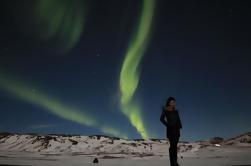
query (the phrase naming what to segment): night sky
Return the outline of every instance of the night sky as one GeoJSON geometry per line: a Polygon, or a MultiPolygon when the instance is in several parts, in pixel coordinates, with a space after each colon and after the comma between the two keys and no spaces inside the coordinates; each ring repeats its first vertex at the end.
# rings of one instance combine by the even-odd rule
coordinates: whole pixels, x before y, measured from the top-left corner
{"type": "Polygon", "coordinates": [[[5,0],[0,3],[0,132],[37,133],[54,133],[91,135],[98,134],[128,138],[166,138],[165,128],[160,121],[161,108],[169,96],[176,98],[176,107],[179,112],[183,127],[181,131],[181,140],[192,141],[211,138],[217,136],[228,138],[251,130],[251,79],[250,75],[251,67],[251,5],[243,1],[221,1],[199,2],[156,0],[91,0],[87,1],[75,0],[22,0],[5,0]]]}

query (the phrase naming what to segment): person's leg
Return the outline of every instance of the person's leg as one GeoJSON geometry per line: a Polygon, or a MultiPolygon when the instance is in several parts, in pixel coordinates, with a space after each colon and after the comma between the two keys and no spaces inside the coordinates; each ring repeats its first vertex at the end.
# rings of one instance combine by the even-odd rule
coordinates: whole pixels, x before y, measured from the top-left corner
{"type": "Polygon", "coordinates": [[[174,162],[177,163],[178,163],[177,160],[177,145],[179,141],[179,136],[178,135],[174,137],[173,145],[174,143],[173,147],[174,145],[174,153],[173,151],[174,155],[174,162]]]}
{"type": "Polygon", "coordinates": [[[171,166],[175,166],[175,161],[176,163],[175,156],[175,138],[172,136],[170,136],[168,137],[170,145],[169,146],[169,152],[170,164],[171,166]]]}

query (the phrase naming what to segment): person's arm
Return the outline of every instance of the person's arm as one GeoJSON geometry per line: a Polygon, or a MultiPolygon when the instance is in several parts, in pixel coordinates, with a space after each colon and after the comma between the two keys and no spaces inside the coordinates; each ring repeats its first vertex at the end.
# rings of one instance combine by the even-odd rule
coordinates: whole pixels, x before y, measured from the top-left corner
{"type": "Polygon", "coordinates": [[[160,117],[160,121],[163,122],[161,123],[167,127],[167,123],[165,119],[164,109],[163,109],[160,117]]]}
{"type": "Polygon", "coordinates": [[[179,116],[179,112],[177,111],[178,116],[178,120],[180,128],[181,129],[182,128],[182,124],[179,116]]]}

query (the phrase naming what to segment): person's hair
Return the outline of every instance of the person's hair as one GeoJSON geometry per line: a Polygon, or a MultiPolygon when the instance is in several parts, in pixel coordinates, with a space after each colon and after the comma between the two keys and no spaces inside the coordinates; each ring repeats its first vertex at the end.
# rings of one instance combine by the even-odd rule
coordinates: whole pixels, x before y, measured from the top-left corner
{"type": "Polygon", "coordinates": [[[165,105],[166,107],[170,105],[169,104],[172,100],[176,101],[176,99],[175,98],[170,96],[169,98],[168,96],[168,98],[165,105]]]}

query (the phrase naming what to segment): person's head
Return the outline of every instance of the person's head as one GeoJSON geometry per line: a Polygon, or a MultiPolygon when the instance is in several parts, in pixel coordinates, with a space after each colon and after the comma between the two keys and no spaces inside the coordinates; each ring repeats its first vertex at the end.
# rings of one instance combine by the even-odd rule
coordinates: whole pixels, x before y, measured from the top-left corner
{"type": "Polygon", "coordinates": [[[173,97],[169,97],[166,102],[166,106],[165,104],[166,107],[171,106],[173,108],[175,108],[176,104],[176,99],[173,97]]]}

